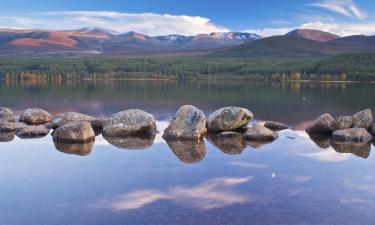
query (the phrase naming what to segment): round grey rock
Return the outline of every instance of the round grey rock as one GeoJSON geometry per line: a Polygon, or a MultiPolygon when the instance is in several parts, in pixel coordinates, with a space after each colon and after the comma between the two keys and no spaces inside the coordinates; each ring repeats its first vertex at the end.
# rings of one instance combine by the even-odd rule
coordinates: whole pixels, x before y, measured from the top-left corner
{"type": "Polygon", "coordinates": [[[206,117],[204,113],[196,107],[189,105],[185,105],[179,109],[167,128],[164,131],[163,138],[166,139],[194,140],[202,139],[207,131],[206,124],[206,117]]]}
{"type": "Polygon", "coordinates": [[[359,112],[354,115],[353,116],[354,124],[354,128],[363,128],[368,130],[372,127],[373,121],[373,117],[371,109],[366,109],[364,110],[359,112]]]}
{"type": "Polygon", "coordinates": [[[92,141],[96,140],[95,139],[95,134],[90,123],[88,122],[71,122],[57,128],[52,134],[54,140],[58,142],[73,143],[84,143],[92,141]]]}
{"type": "Polygon", "coordinates": [[[265,127],[271,130],[275,131],[279,131],[284,130],[289,128],[289,126],[282,123],[270,121],[266,121],[264,125],[264,127],[265,127]]]}
{"type": "Polygon", "coordinates": [[[25,128],[26,126],[27,128],[27,124],[23,123],[15,122],[17,123],[7,123],[9,122],[1,123],[0,121],[0,132],[5,132],[3,133],[12,132],[17,132],[25,128]]]}
{"type": "Polygon", "coordinates": [[[28,126],[24,128],[20,131],[16,133],[17,136],[23,139],[34,138],[38,138],[43,137],[49,134],[49,129],[42,125],[38,126],[28,126]]]}
{"type": "Polygon", "coordinates": [[[263,126],[257,124],[252,126],[243,134],[243,138],[246,140],[263,141],[272,141],[278,138],[278,134],[273,131],[263,126]]]}
{"type": "Polygon", "coordinates": [[[15,122],[12,110],[8,109],[10,108],[0,107],[0,121],[7,122],[15,122]]]}
{"type": "Polygon", "coordinates": [[[317,135],[328,135],[332,133],[332,128],[334,120],[334,119],[330,114],[326,113],[322,115],[315,120],[312,125],[305,129],[308,134],[317,135]]]}
{"type": "Polygon", "coordinates": [[[362,128],[350,128],[348,129],[340,130],[333,132],[332,137],[333,141],[338,142],[345,142],[360,143],[364,143],[369,142],[372,140],[372,136],[366,129],[362,128]]]}
{"type": "Polygon", "coordinates": [[[227,107],[221,108],[215,111],[211,114],[209,116],[207,120],[207,126],[209,131],[212,132],[233,131],[234,130],[242,127],[246,125],[252,120],[254,116],[252,112],[247,109],[243,108],[230,106],[231,107],[227,107]]]}
{"type": "Polygon", "coordinates": [[[51,122],[52,120],[52,116],[46,111],[42,109],[36,108],[29,108],[31,109],[26,109],[21,115],[19,121],[22,122],[33,125],[39,125],[51,122]]]}
{"type": "Polygon", "coordinates": [[[351,128],[354,126],[354,118],[351,116],[342,116],[334,119],[334,121],[332,125],[332,129],[333,131],[346,129],[351,128]]]}
{"type": "Polygon", "coordinates": [[[76,112],[66,112],[57,115],[54,117],[52,123],[54,127],[59,127],[65,124],[72,122],[89,122],[93,128],[103,128],[107,121],[107,119],[96,118],[91,116],[76,112]]]}

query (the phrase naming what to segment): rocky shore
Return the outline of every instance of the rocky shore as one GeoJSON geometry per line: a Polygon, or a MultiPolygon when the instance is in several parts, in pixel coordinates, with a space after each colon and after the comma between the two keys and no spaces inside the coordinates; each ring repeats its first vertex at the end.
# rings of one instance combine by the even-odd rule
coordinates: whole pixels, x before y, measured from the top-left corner
{"type": "MultiPolygon", "coordinates": [[[[86,155],[90,153],[96,136],[101,134],[111,144],[120,148],[135,149],[144,149],[149,147],[153,144],[155,136],[158,132],[155,120],[151,114],[139,109],[131,109],[116,113],[109,118],[97,118],[75,112],[67,112],[53,116],[45,110],[37,108],[25,109],[17,120],[10,108],[0,107],[0,141],[12,141],[15,135],[22,139],[46,137],[53,129],[51,134],[56,148],[63,152],[81,155],[86,155]]],[[[285,129],[289,129],[289,126],[278,122],[268,121],[263,124],[253,123],[254,115],[250,110],[243,108],[230,106],[221,108],[206,116],[202,110],[190,105],[185,105],[178,110],[163,133],[163,137],[179,159],[184,162],[196,162],[202,160],[205,154],[205,146],[201,143],[204,138],[227,154],[240,154],[248,145],[257,148],[272,142],[278,138],[278,132],[285,129]]],[[[373,126],[373,116],[370,108],[350,116],[342,116],[335,118],[327,113],[320,116],[305,130],[318,146],[331,147],[340,152],[354,151],[359,154],[373,141],[375,134],[375,126],[373,126]]]]}

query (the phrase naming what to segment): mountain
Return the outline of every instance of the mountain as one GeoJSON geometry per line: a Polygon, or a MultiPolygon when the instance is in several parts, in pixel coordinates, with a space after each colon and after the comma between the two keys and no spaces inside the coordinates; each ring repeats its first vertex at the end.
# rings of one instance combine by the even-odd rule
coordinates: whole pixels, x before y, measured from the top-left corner
{"type": "Polygon", "coordinates": [[[353,48],[361,49],[361,50],[365,51],[370,49],[370,50],[375,48],[375,36],[353,35],[355,36],[349,36],[337,39],[335,39],[329,42],[329,43],[339,45],[343,45],[350,46],[353,48]]]}
{"type": "Polygon", "coordinates": [[[19,54],[108,54],[106,55],[116,54],[127,55],[168,53],[177,52],[202,51],[234,46],[258,39],[261,37],[255,34],[236,32],[201,34],[196,36],[170,35],[153,37],[135,32],[130,32],[123,34],[119,34],[104,29],[87,27],[82,29],[61,31],[41,30],[27,30],[5,29],[0,29],[0,54],[4,55],[19,54]]]}
{"type": "Polygon", "coordinates": [[[293,37],[297,37],[305,39],[317,41],[322,42],[326,42],[334,40],[338,38],[340,38],[340,36],[330,33],[318,30],[306,29],[296,29],[284,35],[286,36],[293,37]]]}

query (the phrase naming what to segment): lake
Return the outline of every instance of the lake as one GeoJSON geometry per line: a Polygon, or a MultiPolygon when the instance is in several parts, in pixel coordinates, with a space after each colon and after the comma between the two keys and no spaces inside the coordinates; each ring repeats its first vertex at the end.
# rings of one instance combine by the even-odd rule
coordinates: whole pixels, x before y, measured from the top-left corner
{"type": "Polygon", "coordinates": [[[369,146],[359,150],[343,149],[330,145],[329,140],[311,140],[304,130],[308,123],[327,111],[335,116],[353,114],[368,107],[375,111],[375,84],[353,83],[283,83],[231,81],[72,81],[53,83],[41,81],[24,81],[20,82],[0,81],[0,105],[11,108],[18,116],[25,108],[40,107],[54,114],[70,111],[75,111],[99,117],[107,117],[116,112],[132,108],[140,108],[152,113],[157,121],[159,133],[154,140],[127,142],[121,145],[112,145],[99,135],[94,144],[71,146],[54,145],[50,135],[43,138],[24,140],[9,135],[1,138],[0,149],[0,225],[69,224],[150,224],[154,225],[185,224],[346,224],[375,224],[375,157],[369,146]],[[256,143],[223,143],[213,138],[207,138],[203,143],[167,143],[161,138],[162,132],[179,107],[186,104],[191,104],[203,110],[207,115],[218,108],[230,105],[248,108],[255,114],[256,121],[274,120],[288,124],[292,129],[279,132],[279,138],[272,143],[264,145],[256,143]]]}

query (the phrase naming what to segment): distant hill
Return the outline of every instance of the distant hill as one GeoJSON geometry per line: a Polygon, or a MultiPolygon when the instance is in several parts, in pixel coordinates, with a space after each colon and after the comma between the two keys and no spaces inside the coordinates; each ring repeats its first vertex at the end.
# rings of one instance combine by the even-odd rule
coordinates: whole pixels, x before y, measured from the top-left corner
{"type": "Polygon", "coordinates": [[[338,35],[322,31],[318,30],[306,29],[296,29],[286,34],[285,36],[293,37],[297,37],[305,39],[317,41],[322,42],[326,42],[334,40],[341,37],[338,35]]]}
{"type": "Polygon", "coordinates": [[[355,36],[349,36],[337,39],[334,39],[328,43],[340,45],[350,46],[357,49],[364,50],[364,51],[369,49],[373,50],[375,47],[375,36],[353,35],[355,36]]]}

